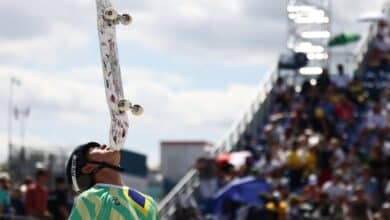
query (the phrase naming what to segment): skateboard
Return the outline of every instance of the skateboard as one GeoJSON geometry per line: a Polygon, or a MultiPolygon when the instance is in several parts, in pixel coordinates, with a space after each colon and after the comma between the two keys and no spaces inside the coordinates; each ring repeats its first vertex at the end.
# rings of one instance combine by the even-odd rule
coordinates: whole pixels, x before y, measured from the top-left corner
{"type": "Polygon", "coordinates": [[[118,51],[116,35],[116,25],[120,24],[125,25],[129,25],[132,20],[131,16],[128,14],[119,14],[112,6],[111,2],[108,0],[96,0],[97,12],[97,23],[99,40],[101,57],[102,62],[105,91],[111,119],[109,141],[110,147],[115,150],[119,150],[123,148],[126,139],[129,126],[129,122],[127,112],[131,111],[132,114],[137,116],[143,114],[143,109],[140,105],[134,104],[124,98],[122,81],[121,77],[121,73],[118,56],[118,51]]]}

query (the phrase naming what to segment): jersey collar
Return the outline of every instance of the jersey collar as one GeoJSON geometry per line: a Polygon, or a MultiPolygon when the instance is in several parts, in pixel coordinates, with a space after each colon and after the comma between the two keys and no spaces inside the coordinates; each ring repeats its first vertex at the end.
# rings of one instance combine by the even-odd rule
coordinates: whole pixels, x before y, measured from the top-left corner
{"type": "Polygon", "coordinates": [[[99,187],[110,188],[123,189],[129,189],[129,187],[125,186],[124,186],[109,184],[107,184],[99,183],[94,186],[99,187]]]}

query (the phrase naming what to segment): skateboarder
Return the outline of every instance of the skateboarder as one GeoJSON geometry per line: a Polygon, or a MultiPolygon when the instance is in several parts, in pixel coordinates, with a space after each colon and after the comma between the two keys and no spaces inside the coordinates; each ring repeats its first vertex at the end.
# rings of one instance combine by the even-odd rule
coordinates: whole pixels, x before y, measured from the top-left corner
{"type": "Polygon", "coordinates": [[[156,204],[152,198],[141,193],[124,185],[120,175],[122,169],[119,165],[120,161],[120,155],[119,151],[115,151],[106,146],[93,142],[78,146],[72,153],[69,158],[66,167],[68,181],[72,184],[74,190],[80,193],[76,199],[71,213],[69,219],[76,220],[121,219],[148,220],[159,220],[159,216],[156,204]]]}

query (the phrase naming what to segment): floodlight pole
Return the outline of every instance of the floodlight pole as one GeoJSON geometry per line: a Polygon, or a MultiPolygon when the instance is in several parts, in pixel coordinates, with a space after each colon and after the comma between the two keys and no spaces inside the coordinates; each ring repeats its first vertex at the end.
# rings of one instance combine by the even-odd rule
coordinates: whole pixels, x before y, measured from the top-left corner
{"type": "Polygon", "coordinates": [[[20,146],[23,147],[24,147],[25,140],[26,122],[30,114],[30,107],[25,107],[27,108],[16,108],[18,111],[20,122],[20,135],[21,141],[20,146]]]}
{"type": "Polygon", "coordinates": [[[12,132],[13,114],[13,108],[14,110],[13,103],[13,87],[15,86],[19,86],[21,85],[21,81],[18,79],[14,77],[11,77],[10,80],[9,92],[8,115],[8,151],[9,149],[8,156],[8,162],[10,165],[11,159],[11,154],[13,142],[12,141],[12,132]]]}

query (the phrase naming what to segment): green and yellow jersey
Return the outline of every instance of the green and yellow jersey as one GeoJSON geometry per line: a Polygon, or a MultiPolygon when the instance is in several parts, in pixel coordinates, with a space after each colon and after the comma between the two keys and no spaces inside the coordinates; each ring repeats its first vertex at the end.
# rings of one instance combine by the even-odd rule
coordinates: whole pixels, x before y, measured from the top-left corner
{"type": "Polygon", "coordinates": [[[143,194],[130,188],[126,187],[104,184],[98,184],[80,194],[75,201],[69,220],[95,220],[99,219],[108,220],[158,220],[160,219],[155,201],[150,197],[143,194]]]}

